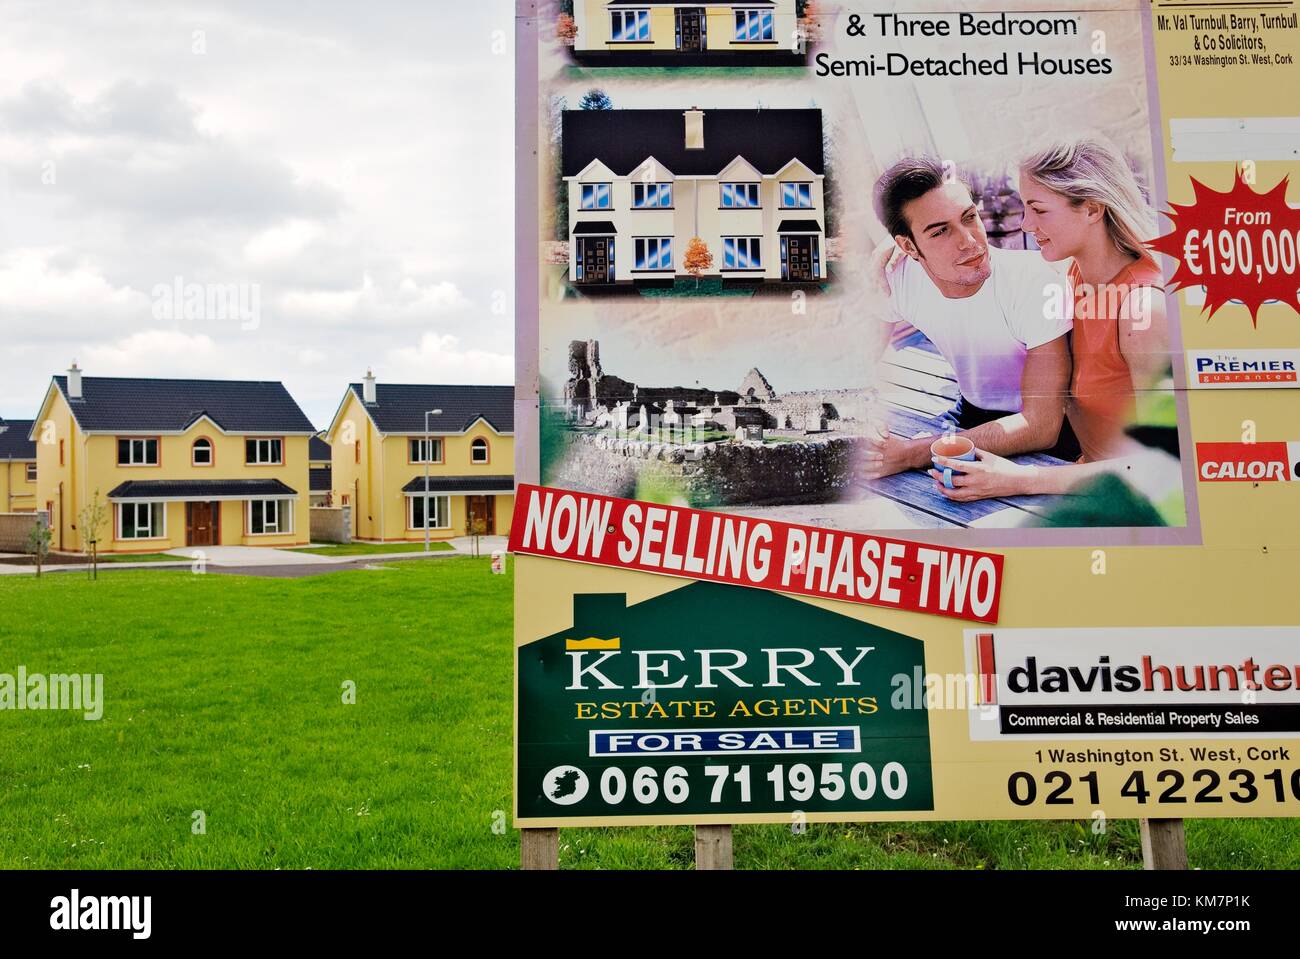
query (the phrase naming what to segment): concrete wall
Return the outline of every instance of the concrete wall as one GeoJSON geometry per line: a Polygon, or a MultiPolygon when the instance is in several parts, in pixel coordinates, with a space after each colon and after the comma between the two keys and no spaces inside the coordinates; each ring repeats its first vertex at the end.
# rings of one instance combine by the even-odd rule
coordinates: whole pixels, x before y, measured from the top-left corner
{"type": "Polygon", "coordinates": [[[28,549],[28,537],[32,528],[44,520],[44,513],[0,513],[0,552],[26,553],[28,549]]]}
{"type": "Polygon", "coordinates": [[[352,539],[351,507],[314,507],[310,508],[310,533],[312,543],[351,543],[352,539]]]}
{"type": "Polygon", "coordinates": [[[658,499],[667,495],[699,506],[770,505],[836,501],[851,480],[854,446],[860,441],[846,437],[809,442],[707,444],[694,448],[619,438],[571,433],[565,455],[550,484],[558,487],[633,498],[641,488],[643,498],[648,490],[658,499]]]}

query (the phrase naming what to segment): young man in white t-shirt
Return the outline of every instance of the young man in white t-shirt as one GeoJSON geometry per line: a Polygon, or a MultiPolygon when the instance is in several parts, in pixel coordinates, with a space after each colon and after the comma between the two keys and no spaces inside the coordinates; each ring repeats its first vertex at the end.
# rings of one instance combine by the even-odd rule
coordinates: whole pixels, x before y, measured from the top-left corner
{"type": "MultiPolygon", "coordinates": [[[[884,173],[875,186],[875,212],[905,256],[888,275],[889,309],[880,315],[882,347],[897,322],[908,322],[926,335],[954,368],[961,397],[947,419],[979,449],[1005,456],[1056,447],[1061,437],[1071,364],[1068,336],[1072,323],[1062,305],[1064,282],[1037,253],[1008,251],[990,247],[970,188],[933,158],[919,157],[902,160],[884,173]]],[[[890,435],[872,438],[866,464],[870,478],[930,466],[932,437],[910,440],[890,435]]],[[[1071,449],[1059,447],[1052,451],[1070,458],[1071,449]]]]}

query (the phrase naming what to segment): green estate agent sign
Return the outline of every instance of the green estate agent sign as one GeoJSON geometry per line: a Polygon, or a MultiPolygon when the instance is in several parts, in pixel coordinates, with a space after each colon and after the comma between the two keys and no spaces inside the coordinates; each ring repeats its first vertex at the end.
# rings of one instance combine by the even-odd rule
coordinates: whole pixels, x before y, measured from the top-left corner
{"type": "Polygon", "coordinates": [[[520,820],[663,820],[667,817],[763,815],[768,818],[806,814],[933,809],[928,722],[924,709],[890,709],[891,679],[924,669],[921,641],[771,592],[699,581],[628,608],[625,594],[576,594],[573,627],[518,648],[519,683],[517,813],[520,820]]]}

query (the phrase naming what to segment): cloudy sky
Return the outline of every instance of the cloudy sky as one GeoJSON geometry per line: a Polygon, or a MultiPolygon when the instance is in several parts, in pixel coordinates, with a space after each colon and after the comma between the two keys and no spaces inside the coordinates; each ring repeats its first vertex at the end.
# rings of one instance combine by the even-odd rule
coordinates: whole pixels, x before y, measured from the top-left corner
{"type": "Polygon", "coordinates": [[[50,3],[0,0],[0,351],[0,417],[32,417],[51,376],[75,358],[88,374],[281,379],[319,427],[326,426],[347,382],[359,379],[368,365],[387,382],[512,382],[513,4],[506,0],[451,4],[369,0],[50,3]]]}

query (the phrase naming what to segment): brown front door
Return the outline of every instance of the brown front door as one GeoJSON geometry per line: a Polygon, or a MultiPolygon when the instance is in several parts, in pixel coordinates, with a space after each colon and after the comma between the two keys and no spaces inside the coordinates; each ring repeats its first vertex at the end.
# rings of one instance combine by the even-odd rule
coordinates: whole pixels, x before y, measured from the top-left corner
{"type": "Polygon", "coordinates": [[[794,281],[814,281],[814,276],[812,262],[812,245],[815,238],[808,236],[788,236],[787,241],[787,279],[794,281]]]}
{"type": "Polygon", "coordinates": [[[187,510],[187,546],[211,546],[216,544],[217,540],[218,507],[216,503],[204,502],[190,502],[186,504],[187,510]]]}
{"type": "Polygon", "coordinates": [[[677,35],[678,49],[685,52],[699,52],[704,49],[703,38],[703,27],[704,13],[702,9],[679,9],[678,14],[677,35]]]}
{"type": "Polygon", "coordinates": [[[467,514],[471,531],[474,527],[476,522],[481,520],[483,524],[482,531],[484,535],[494,535],[495,531],[494,525],[495,501],[495,496],[469,496],[467,504],[467,514]]]}
{"type": "Polygon", "coordinates": [[[582,239],[583,249],[583,274],[581,283],[608,283],[610,275],[609,250],[611,240],[607,237],[591,237],[582,239]]]}

